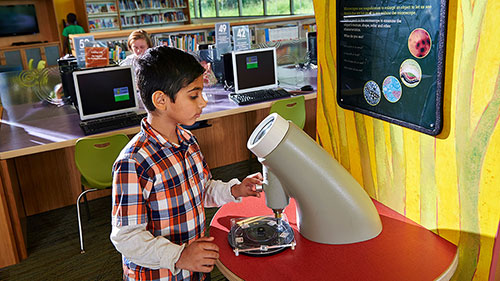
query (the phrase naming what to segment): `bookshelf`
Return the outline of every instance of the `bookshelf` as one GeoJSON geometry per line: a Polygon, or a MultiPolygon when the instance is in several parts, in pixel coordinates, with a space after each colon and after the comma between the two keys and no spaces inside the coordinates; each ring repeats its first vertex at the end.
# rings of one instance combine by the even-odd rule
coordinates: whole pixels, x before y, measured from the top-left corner
{"type": "Polygon", "coordinates": [[[78,17],[84,19],[83,24],[87,32],[99,32],[119,30],[126,30],[142,28],[152,28],[178,24],[185,24],[190,23],[188,0],[77,0],[76,6],[78,17]]]}
{"type": "Polygon", "coordinates": [[[116,1],[105,1],[87,0],[85,4],[86,11],[87,15],[88,28],[90,32],[108,30],[118,30],[120,29],[118,12],[116,4],[116,1]]]}
{"type": "MultiPolygon", "coordinates": [[[[150,35],[154,45],[166,45],[189,51],[198,51],[198,44],[213,44],[215,36],[214,23],[202,23],[200,24],[170,25],[162,27],[143,27],[150,35]]],[[[229,21],[231,26],[248,25],[252,36],[252,45],[265,43],[265,36],[261,36],[262,31],[268,28],[274,28],[289,25],[294,25],[298,26],[299,32],[299,37],[302,38],[305,44],[306,33],[316,29],[315,19],[313,15],[301,15],[297,16],[285,16],[250,19],[229,21]]],[[[130,30],[125,30],[122,25],[122,30],[104,32],[92,33],[96,41],[100,41],[106,44],[110,50],[111,58],[116,61],[124,58],[128,54],[126,43],[130,30]]],[[[90,34],[72,34],[70,39],[88,35],[90,34]]]]}

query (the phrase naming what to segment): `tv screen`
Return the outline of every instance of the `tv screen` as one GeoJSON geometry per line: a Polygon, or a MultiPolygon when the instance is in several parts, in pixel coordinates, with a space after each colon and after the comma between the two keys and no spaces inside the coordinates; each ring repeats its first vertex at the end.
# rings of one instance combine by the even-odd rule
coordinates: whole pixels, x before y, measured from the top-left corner
{"type": "Polygon", "coordinates": [[[39,33],[39,29],[36,14],[35,4],[27,4],[23,5],[6,5],[0,6],[0,37],[23,35],[27,35],[39,33]]]}

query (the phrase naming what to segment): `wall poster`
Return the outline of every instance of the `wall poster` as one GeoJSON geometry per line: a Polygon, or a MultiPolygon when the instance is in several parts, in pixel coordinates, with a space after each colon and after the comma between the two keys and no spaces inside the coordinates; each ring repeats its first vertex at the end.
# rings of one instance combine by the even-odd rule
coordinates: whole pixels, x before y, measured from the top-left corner
{"type": "Polygon", "coordinates": [[[341,107],[365,114],[431,135],[438,135],[442,128],[442,98],[444,71],[444,59],[447,4],[446,0],[387,0],[383,1],[363,0],[337,0],[337,35],[338,81],[337,102],[341,107]]]}

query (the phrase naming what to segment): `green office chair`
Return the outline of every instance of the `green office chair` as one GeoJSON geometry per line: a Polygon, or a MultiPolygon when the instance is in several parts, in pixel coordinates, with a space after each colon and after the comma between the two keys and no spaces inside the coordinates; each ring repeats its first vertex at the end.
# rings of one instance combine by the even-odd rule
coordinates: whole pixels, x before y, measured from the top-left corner
{"type": "Polygon", "coordinates": [[[76,202],[81,250],[81,253],[85,253],[83,243],[83,237],[81,224],[80,209],[79,204],[83,195],[87,207],[87,211],[90,218],[90,214],[86,197],[86,193],[111,187],[112,183],[112,165],[125,145],[128,143],[129,139],[127,135],[123,134],[116,134],[114,135],[99,137],[84,137],[77,140],[75,147],[75,159],[76,165],[81,175],[82,191],[76,202]],[[90,189],[85,190],[86,186],[90,189]]]}
{"type": "MultiPolygon", "coordinates": [[[[305,98],[301,95],[285,99],[279,100],[273,103],[270,109],[270,113],[277,113],[285,119],[291,121],[300,128],[303,129],[305,125],[306,117],[305,98]]],[[[252,174],[252,157],[254,157],[252,152],[250,152],[248,162],[248,172],[252,174]]]]}
{"type": "Polygon", "coordinates": [[[42,60],[40,60],[37,65],[37,69],[40,70],[44,70],[42,69],[46,68],[46,61],[42,60]]]}
{"type": "Polygon", "coordinates": [[[34,59],[32,58],[30,59],[29,60],[28,65],[28,69],[30,70],[34,69],[33,68],[34,59]]]}
{"type": "Polygon", "coordinates": [[[279,100],[272,104],[270,111],[270,113],[277,113],[285,119],[291,121],[300,128],[303,129],[305,124],[306,118],[305,100],[304,96],[300,95],[301,96],[297,96],[282,100],[279,100]]]}

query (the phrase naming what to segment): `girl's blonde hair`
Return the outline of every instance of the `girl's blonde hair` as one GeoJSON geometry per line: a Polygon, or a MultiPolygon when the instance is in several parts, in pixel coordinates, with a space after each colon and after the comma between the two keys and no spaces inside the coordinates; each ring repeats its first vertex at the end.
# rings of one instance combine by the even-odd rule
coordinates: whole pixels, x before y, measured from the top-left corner
{"type": "Polygon", "coordinates": [[[141,29],[133,31],[130,35],[129,35],[127,43],[129,49],[130,51],[132,47],[131,46],[132,42],[138,40],[138,39],[142,39],[145,40],[149,48],[153,47],[153,44],[151,39],[146,31],[142,29],[141,29]]]}

